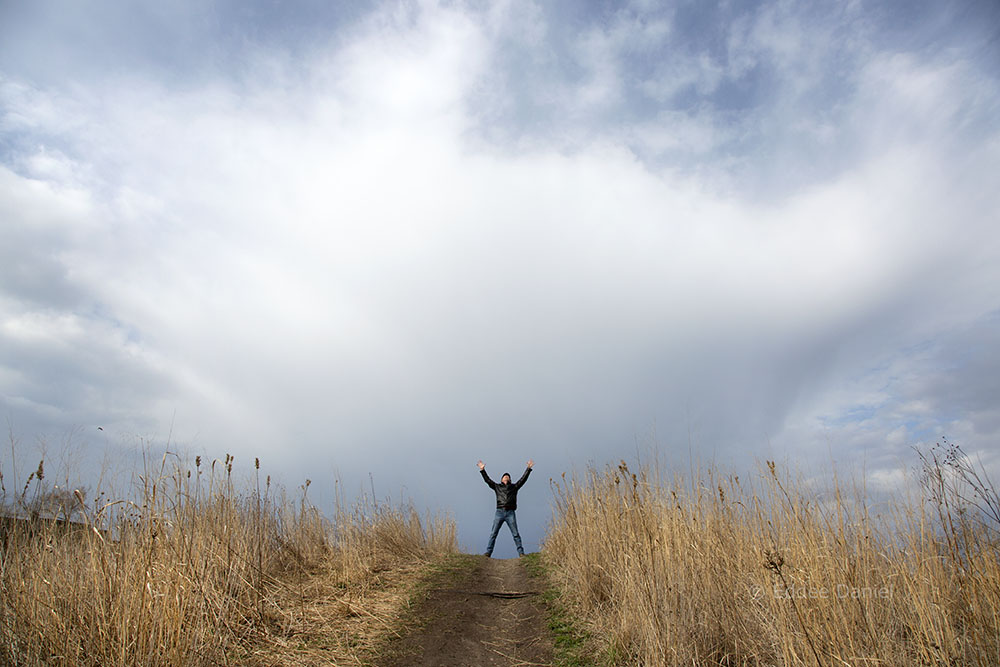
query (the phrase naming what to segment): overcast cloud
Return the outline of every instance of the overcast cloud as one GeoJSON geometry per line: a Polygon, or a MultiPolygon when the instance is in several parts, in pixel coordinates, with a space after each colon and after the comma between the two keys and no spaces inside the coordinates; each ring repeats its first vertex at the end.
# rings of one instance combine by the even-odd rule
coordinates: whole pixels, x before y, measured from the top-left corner
{"type": "Polygon", "coordinates": [[[373,8],[335,3],[4,3],[0,16],[0,409],[21,438],[59,440],[67,433],[94,446],[119,448],[139,437],[208,455],[259,456],[290,485],[340,476],[349,489],[373,477],[378,490],[455,514],[464,548],[481,549],[493,505],[473,466],[482,457],[494,478],[534,457],[538,471],[523,493],[522,530],[534,549],[548,517],[546,480],[589,461],[616,461],[655,440],[668,461],[697,456],[744,470],[763,458],[863,464],[875,484],[892,480],[913,458],[908,449],[945,436],[993,462],[1000,428],[1000,188],[1000,68],[997,9],[988,1],[917,10],[909,3],[718,3],[597,5],[510,3],[387,2],[373,8]]]}

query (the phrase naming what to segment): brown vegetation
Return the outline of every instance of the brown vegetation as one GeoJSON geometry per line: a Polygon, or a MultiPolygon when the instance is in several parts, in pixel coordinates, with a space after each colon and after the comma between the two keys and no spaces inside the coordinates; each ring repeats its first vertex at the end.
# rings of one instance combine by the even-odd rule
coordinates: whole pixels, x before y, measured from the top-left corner
{"type": "Polygon", "coordinates": [[[589,469],[581,482],[564,479],[554,485],[557,511],[542,551],[576,617],[585,620],[608,663],[643,665],[1000,665],[1000,536],[997,531],[997,495],[984,472],[953,446],[922,455],[922,499],[897,498],[875,505],[862,488],[845,491],[834,478],[827,493],[817,493],[809,483],[791,478],[771,462],[753,483],[712,472],[662,482],[649,465],[633,473],[623,461],[617,468],[589,469]]]}
{"type": "Polygon", "coordinates": [[[407,599],[407,585],[427,562],[456,548],[453,522],[422,518],[411,507],[339,506],[332,519],[325,518],[307,499],[308,480],[294,500],[259,478],[259,462],[250,485],[234,483],[232,457],[226,459],[186,466],[166,455],[157,469],[144,471],[131,493],[114,501],[102,492],[89,499],[77,491],[73,507],[37,501],[53,497],[51,488],[42,486],[44,473],[33,473],[16,498],[5,498],[8,515],[0,555],[0,664],[135,665],[360,663],[407,599]],[[74,529],[69,540],[65,528],[71,518],[74,529]]]}

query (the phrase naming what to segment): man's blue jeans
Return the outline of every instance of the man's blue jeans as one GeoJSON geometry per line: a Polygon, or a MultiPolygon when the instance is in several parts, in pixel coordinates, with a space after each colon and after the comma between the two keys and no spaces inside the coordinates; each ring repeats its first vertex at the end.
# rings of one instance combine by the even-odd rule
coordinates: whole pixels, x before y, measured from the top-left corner
{"type": "Polygon", "coordinates": [[[496,512],[488,545],[485,553],[490,556],[494,549],[496,538],[502,524],[507,523],[513,537],[517,550],[518,554],[523,555],[524,553],[520,536],[518,530],[516,521],[515,510],[511,510],[497,509],[496,512]]]}

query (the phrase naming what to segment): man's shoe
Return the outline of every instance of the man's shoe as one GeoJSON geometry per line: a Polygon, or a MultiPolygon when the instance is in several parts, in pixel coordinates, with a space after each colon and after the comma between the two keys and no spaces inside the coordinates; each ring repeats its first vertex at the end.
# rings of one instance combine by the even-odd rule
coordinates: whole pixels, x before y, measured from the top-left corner
{"type": "Polygon", "coordinates": [[[487,552],[486,551],[483,555],[488,558],[492,557],[491,556],[491,553],[487,552]]]}
{"type": "Polygon", "coordinates": [[[526,555],[523,553],[519,553],[518,556],[520,558],[524,557],[526,555]]]}

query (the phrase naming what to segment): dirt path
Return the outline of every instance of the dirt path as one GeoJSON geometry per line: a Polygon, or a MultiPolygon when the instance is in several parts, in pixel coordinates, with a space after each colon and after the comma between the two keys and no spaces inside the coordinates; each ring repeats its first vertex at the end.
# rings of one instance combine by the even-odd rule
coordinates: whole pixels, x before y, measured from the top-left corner
{"type": "Polygon", "coordinates": [[[427,596],[415,610],[415,618],[422,620],[422,626],[395,641],[384,661],[379,663],[383,667],[422,666],[508,666],[551,665],[552,644],[539,594],[539,584],[528,575],[523,563],[516,559],[504,560],[468,555],[463,557],[460,568],[432,580],[427,596]]]}

